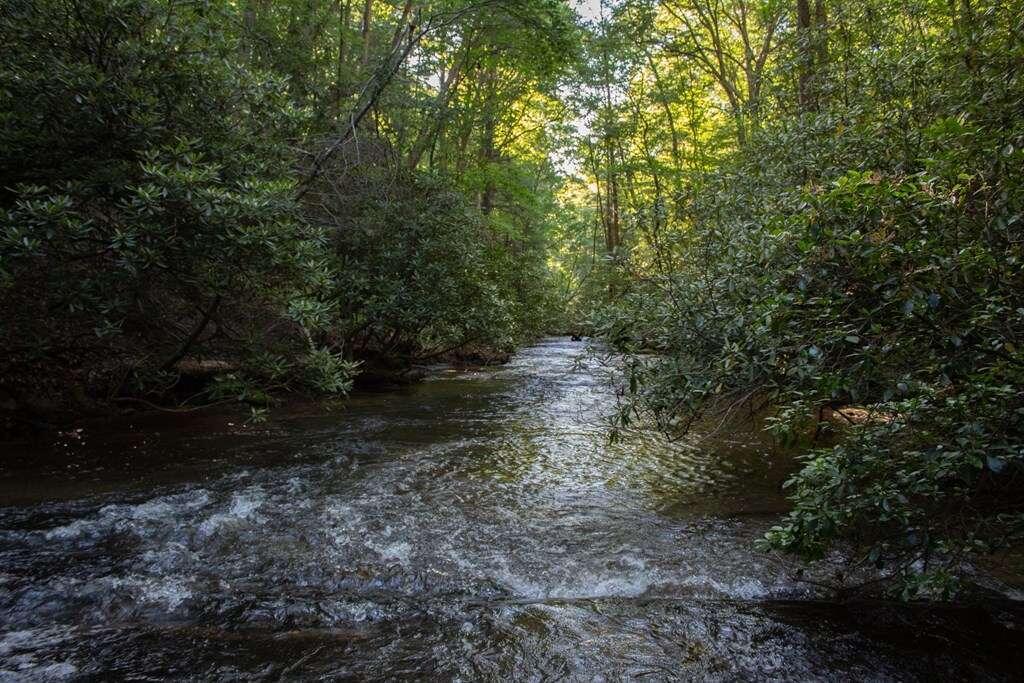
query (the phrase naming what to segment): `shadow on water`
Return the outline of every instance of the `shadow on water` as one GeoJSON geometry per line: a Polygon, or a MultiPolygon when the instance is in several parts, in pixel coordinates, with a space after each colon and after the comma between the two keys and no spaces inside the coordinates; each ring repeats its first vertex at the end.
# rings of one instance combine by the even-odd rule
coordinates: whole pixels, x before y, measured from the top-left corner
{"type": "Polygon", "coordinates": [[[786,559],[757,552],[751,546],[786,505],[779,491],[788,466],[753,442],[695,446],[637,433],[609,446],[604,425],[615,398],[604,369],[591,360],[575,366],[583,345],[554,338],[519,354],[509,366],[469,372],[441,371],[429,381],[401,392],[358,396],[333,414],[298,405],[278,412],[269,424],[248,427],[232,412],[180,418],[146,417],[118,427],[91,427],[49,445],[22,446],[4,458],[0,492],[0,679],[210,678],[232,680],[419,678],[477,680],[814,679],[931,680],[941,678],[1015,679],[1022,668],[1022,608],[1010,599],[963,607],[830,602],[790,578],[795,567],[786,559]]]}

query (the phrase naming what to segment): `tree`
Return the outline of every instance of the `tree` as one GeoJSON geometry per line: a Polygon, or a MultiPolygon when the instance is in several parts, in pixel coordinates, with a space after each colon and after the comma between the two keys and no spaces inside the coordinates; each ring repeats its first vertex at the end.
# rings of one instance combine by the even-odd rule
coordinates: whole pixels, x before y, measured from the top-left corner
{"type": "Polygon", "coordinates": [[[629,226],[618,259],[605,266],[617,284],[615,298],[593,293],[591,324],[597,333],[624,351],[627,368],[619,424],[651,424],[671,433],[709,429],[745,414],[766,417],[775,437],[806,452],[789,485],[795,508],[766,538],[766,545],[816,559],[842,547],[853,566],[875,568],[903,596],[950,596],[966,557],[1007,547],[1021,538],[1020,477],[1024,463],[1020,425],[1024,283],[1020,278],[1020,215],[1024,215],[1019,149],[1024,124],[1017,105],[1024,92],[1018,69],[1020,17],[1001,4],[865,3],[752,3],[741,0],[624,2],[613,20],[641,35],[634,50],[615,49],[616,77],[598,81],[591,96],[610,124],[581,139],[586,179],[597,194],[598,214],[607,215],[611,168],[624,183],[621,220],[629,226]],[[671,212],[664,209],[666,177],[675,179],[671,212]],[[622,84],[613,98],[603,95],[608,81],[622,84]],[[728,118],[715,116],[716,102],[724,102],[728,118]]]}

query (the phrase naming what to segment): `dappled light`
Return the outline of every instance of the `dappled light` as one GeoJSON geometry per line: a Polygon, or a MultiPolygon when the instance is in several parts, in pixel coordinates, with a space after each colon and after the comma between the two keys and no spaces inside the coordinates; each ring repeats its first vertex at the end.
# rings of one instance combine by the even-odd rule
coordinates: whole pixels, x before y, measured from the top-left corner
{"type": "Polygon", "coordinates": [[[6,0],[0,10],[0,642],[0,680],[1016,680],[1024,666],[1024,116],[1024,11],[1006,0],[6,0]]]}

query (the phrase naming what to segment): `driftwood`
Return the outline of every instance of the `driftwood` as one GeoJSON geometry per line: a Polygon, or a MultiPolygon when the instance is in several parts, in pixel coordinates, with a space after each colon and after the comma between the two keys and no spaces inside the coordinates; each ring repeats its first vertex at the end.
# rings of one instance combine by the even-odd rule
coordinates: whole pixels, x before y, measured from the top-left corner
{"type": "Polygon", "coordinates": [[[200,379],[204,379],[239,370],[238,365],[225,360],[213,360],[183,359],[174,366],[174,370],[184,377],[200,379]]]}

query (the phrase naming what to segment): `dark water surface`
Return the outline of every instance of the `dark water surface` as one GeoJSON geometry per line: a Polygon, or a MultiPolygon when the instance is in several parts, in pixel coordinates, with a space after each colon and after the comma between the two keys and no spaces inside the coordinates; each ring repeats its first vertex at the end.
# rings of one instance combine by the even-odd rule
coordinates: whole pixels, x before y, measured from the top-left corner
{"type": "Polygon", "coordinates": [[[595,362],[575,363],[583,345],[554,338],[519,354],[509,366],[477,372],[447,373],[403,392],[356,397],[335,413],[286,409],[266,425],[246,425],[230,413],[141,418],[121,429],[86,428],[49,446],[8,448],[0,468],[0,680],[216,679],[223,680],[391,679],[472,680],[1020,680],[1024,674],[1024,609],[1008,598],[968,607],[829,602],[790,578],[795,565],[751,547],[785,505],[778,489],[786,468],[740,438],[699,445],[669,444],[647,434],[608,445],[603,421],[615,403],[604,372],[595,362]]]}

